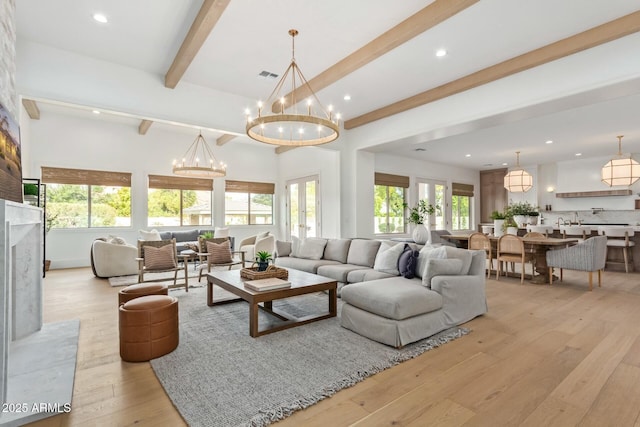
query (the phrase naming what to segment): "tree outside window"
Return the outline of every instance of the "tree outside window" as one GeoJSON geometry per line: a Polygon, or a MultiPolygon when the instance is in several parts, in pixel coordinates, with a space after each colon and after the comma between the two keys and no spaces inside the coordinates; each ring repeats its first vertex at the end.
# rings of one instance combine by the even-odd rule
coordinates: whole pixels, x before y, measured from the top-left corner
{"type": "Polygon", "coordinates": [[[405,233],[406,229],[404,214],[405,195],[405,188],[401,187],[382,185],[374,185],[374,234],[405,233]]]}
{"type": "Polygon", "coordinates": [[[131,225],[131,196],[130,187],[123,187],[92,185],[58,184],[47,184],[47,211],[49,216],[56,218],[52,221],[51,228],[115,227],[126,227],[131,225]]]}

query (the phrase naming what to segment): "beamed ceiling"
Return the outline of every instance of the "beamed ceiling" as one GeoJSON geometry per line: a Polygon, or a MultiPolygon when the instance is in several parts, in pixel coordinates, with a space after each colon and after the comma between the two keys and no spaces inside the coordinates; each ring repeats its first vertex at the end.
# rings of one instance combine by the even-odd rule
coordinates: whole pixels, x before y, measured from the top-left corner
{"type": "MultiPolygon", "coordinates": [[[[366,149],[480,169],[499,167],[503,161],[513,163],[513,152],[522,151],[522,163],[541,163],[573,159],[577,151],[588,157],[609,155],[615,151],[615,135],[625,134],[625,150],[640,152],[640,29],[640,3],[627,0],[457,0],[388,2],[380,0],[320,1],[280,0],[230,0],[192,1],[149,0],[125,1],[21,0],[15,3],[19,59],[22,46],[41,45],[151,74],[171,94],[197,87],[235,96],[251,108],[255,100],[267,98],[277,80],[258,77],[261,70],[280,75],[291,60],[290,27],[301,31],[296,40],[296,60],[323,104],[333,104],[345,119],[344,128],[362,135],[384,122],[399,128],[366,149]],[[412,110],[426,112],[416,120],[428,123],[422,127],[396,120],[412,110]],[[100,11],[109,18],[108,24],[98,24],[90,17],[100,11]],[[485,108],[489,104],[510,95],[509,105],[485,108]],[[540,99],[525,96],[524,91],[535,91],[540,87],[540,99]],[[436,57],[437,49],[447,49],[447,56],[436,57]]],[[[148,106],[144,112],[111,107],[100,91],[86,94],[84,102],[74,102],[37,91],[28,78],[19,78],[25,70],[18,69],[18,87],[31,117],[66,108],[93,109],[96,105],[134,124],[142,135],[159,123],[211,128],[218,144],[248,143],[242,129],[243,110],[237,109],[238,120],[213,126],[196,117],[191,122],[167,116],[148,106]]]]}

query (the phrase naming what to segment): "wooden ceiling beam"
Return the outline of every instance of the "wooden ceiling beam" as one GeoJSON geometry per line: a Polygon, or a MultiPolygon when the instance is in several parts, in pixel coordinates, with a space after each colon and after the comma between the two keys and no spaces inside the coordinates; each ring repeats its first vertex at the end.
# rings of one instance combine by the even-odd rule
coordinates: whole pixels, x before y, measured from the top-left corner
{"type": "MultiPolygon", "coordinates": [[[[302,86],[284,96],[286,105],[292,105],[292,98],[299,102],[311,95],[310,87],[316,92],[321,90],[406,42],[427,30],[439,24],[474,4],[480,0],[437,0],[432,3],[338,62],[310,80],[308,86],[302,86]]],[[[277,113],[282,108],[279,100],[272,105],[272,112],[277,113]]]]}
{"type": "Polygon", "coordinates": [[[202,6],[182,44],[171,66],[165,76],[165,87],[174,89],[195,57],[209,35],[230,1],[231,0],[204,0],[202,6]]]}
{"type": "Polygon", "coordinates": [[[153,121],[149,120],[142,120],[139,126],[138,131],[140,135],[145,135],[153,123],[153,121]]]}
{"type": "Polygon", "coordinates": [[[229,134],[225,134],[217,138],[216,142],[218,146],[221,146],[225,144],[235,138],[236,138],[236,135],[229,134]]]}
{"type": "Polygon", "coordinates": [[[500,79],[594,47],[640,31],[640,10],[601,25],[515,57],[439,86],[346,121],[344,125],[345,129],[352,129],[435,101],[500,79]]]}
{"type": "Polygon", "coordinates": [[[23,97],[22,102],[22,103],[30,118],[34,120],[39,120],[40,118],[40,112],[38,107],[36,101],[24,98],[23,97]]]}
{"type": "Polygon", "coordinates": [[[275,153],[277,154],[281,154],[288,151],[298,148],[301,148],[298,146],[278,146],[277,148],[276,146],[275,153]]]}

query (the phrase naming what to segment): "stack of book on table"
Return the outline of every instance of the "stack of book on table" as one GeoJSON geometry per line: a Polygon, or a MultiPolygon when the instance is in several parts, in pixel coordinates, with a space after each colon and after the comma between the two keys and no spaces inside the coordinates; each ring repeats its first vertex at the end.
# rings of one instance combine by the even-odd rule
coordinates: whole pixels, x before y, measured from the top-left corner
{"type": "Polygon", "coordinates": [[[280,289],[287,288],[291,287],[291,283],[285,280],[273,277],[274,278],[268,278],[248,281],[244,282],[244,286],[250,290],[259,291],[263,291],[280,289]]]}

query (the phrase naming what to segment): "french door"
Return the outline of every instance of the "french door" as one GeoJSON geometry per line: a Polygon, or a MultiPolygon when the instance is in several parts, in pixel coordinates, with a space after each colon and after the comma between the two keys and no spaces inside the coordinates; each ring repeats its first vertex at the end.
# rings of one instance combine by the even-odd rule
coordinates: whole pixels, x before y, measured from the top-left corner
{"type": "Polygon", "coordinates": [[[429,205],[430,204],[437,208],[434,215],[430,215],[430,221],[431,229],[438,230],[446,229],[446,222],[445,218],[446,208],[446,201],[445,197],[446,193],[446,182],[437,180],[418,179],[418,200],[425,199],[429,205]]]}
{"type": "Polygon", "coordinates": [[[319,177],[316,175],[287,181],[286,187],[287,195],[287,237],[289,241],[293,235],[299,238],[314,237],[321,237],[320,206],[319,177]]]}

